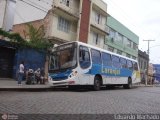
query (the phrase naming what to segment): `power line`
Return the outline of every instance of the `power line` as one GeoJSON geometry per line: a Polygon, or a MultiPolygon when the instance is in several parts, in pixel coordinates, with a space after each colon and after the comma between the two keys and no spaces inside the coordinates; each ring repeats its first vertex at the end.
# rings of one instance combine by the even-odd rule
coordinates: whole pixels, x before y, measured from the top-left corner
{"type": "MultiPolygon", "coordinates": [[[[52,6],[52,2],[51,5],[48,1],[47,3],[46,0],[38,0],[36,1],[40,1],[44,3],[48,4],[52,6]]],[[[49,0],[51,1],[53,0],[49,0]]]]}
{"type": "MultiPolygon", "coordinates": [[[[134,22],[132,20],[133,20],[133,18],[131,18],[130,16],[128,16],[128,14],[122,8],[120,8],[120,6],[117,5],[115,2],[112,1],[107,1],[111,3],[113,7],[115,7],[116,9],[118,8],[120,10],[123,12],[123,14],[121,13],[122,16],[125,17],[125,19],[128,19],[129,23],[130,23],[130,25],[134,26],[136,28],[138,27],[138,28],[141,28],[141,27],[134,24],[134,22]],[[130,17],[131,19],[129,19],[130,17]],[[124,14],[126,14],[124,15],[124,14]],[[116,7],[115,6],[116,6],[116,7]],[[131,21],[132,21],[132,22],[131,21]]],[[[146,33],[146,32],[151,35],[152,34],[145,30],[145,31],[144,30],[142,31],[143,33],[146,33]]],[[[140,30],[139,32],[141,32],[140,30]]]]}
{"type": "Polygon", "coordinates": [[[27,2],[23,0],[19,0],[31,6],[44,12],[47,13],[49,11],[46,11],[38,7],[27,2]]]}
{"type": "Polygon", "coordinates": [[[36,5],[37,7],[42,8],[46,10],[49,10],[40,5],[29,0],[27,0],[31,3],[33,4],[31,5],[36,5]]]}

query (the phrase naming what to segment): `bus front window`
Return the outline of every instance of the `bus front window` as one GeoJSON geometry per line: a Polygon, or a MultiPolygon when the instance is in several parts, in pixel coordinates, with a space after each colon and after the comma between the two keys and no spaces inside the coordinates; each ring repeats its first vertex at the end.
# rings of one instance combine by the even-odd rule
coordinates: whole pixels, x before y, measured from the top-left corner
{"type": "Polygon", "coordinates": [[[54,52],[50,58],[50,70],[60,70],[70,68],[72,68],[76,66],[77,62],[76,63],[77,59],[76,48],[69,48],[59,51],[54,52]]]}

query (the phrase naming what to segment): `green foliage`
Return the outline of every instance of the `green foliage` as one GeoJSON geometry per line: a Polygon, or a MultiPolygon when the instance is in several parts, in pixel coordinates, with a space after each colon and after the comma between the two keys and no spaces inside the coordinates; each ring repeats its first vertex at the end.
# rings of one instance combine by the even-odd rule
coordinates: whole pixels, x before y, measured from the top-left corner
{"type": "Polygon", "coordinates": [[[5,31],[1,29],[0,30],[0,35],[1,35],[10,39],[11,39],[11,42],[21,43],[21,44],[25,43],[25,40],[17,33],[10,33],[5,31]]]}
{"type": "Polygon", "coordinates": [[[5,31],[1,29],[0,30],[0,35],[1,35],[5,37],[9,38],[11,43],[16,44],[21,47],[30,47],[36,49],[43,49],[45,50],[51,47],[51,45],[45,37],[44,28],[44,27],[42,24],[38,29],[33,26],[34,25],[28,24],[27,23],[28,30],[26,31],[27,35],[28,37],[29,35],[29,41],[25,40],[17,33],[10,33],[5,31]]]}
{"type": "Polygon", "coordinates": [[[48,41],[45,37],[44,26],[42,25],[38,28],[36,28],[32,25],[31,24],[27,24],[28,29],[27,34],[29,37],[29,42],[28,40],[27,45],[33,48],[42,49],[46,49],[50,47],[51,47],[51,43],[50,45],[48,41]]]}

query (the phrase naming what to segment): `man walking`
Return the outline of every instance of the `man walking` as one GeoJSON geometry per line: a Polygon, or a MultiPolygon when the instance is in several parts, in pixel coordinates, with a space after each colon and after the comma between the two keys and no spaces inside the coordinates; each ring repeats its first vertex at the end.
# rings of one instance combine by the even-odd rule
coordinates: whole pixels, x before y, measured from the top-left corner
{"type": "Polygon", "coordinates": [[[22,85],[21,84],[24,74],[24,63],[23,60],[19,66],[18,79],[18,85],[22,85]]]}

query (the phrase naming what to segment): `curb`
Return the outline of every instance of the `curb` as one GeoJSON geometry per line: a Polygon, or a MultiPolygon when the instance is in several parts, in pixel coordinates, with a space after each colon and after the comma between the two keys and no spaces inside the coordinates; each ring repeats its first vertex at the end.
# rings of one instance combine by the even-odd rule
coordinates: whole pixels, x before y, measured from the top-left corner
{"type": "Polygon", "coordinates": [[[49,87],[51,88],[0,88],[0,91],[22,91],[25,92],[23,91],[33,92],[46,91],[53,91],[53,88],[49,87]]]}

